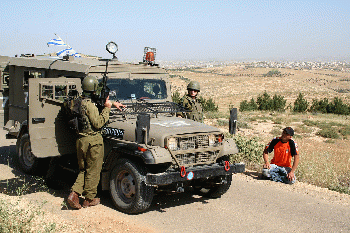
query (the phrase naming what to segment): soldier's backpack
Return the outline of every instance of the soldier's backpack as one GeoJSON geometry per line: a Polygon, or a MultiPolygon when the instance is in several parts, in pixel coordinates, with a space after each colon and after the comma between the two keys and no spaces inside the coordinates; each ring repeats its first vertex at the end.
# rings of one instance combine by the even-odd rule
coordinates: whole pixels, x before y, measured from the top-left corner
{"type": "Polygon", "coordinates": [[[63,106],[65,113],[67,119],[68,127],[78,133],[80,132],[79,122],[80,122],[82,117],[81,114],[81,106],[82,98],[79,96],[71,96],[64,101],[64,105],[63,106]]]}

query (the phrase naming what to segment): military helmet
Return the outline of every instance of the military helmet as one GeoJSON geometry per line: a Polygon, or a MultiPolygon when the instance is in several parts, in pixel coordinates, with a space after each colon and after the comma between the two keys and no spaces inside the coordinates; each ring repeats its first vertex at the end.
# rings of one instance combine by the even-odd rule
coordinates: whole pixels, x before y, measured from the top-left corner
{"type": "Polygon", "coordinates": [[[199,92],[200,90],[200,86],[199,82],[195,81],[192,81],[188,84],[187,89],[188,90],[192,89],[190,90],[195,90],[199,92]]]}
{"type": "Polygon", "coordinates": [[[82,87],[83,91],[89,92],[93,92],[96,91],[99,83],[96,77],[92,76],[87,76],[83,79],[82,83],[82,87]]]}

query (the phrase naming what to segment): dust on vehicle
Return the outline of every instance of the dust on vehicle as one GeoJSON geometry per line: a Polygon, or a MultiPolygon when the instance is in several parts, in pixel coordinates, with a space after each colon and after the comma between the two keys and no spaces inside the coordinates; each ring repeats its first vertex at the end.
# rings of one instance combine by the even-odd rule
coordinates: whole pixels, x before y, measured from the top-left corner
{"type": "Polygon", "coordinates": [[[59,166],[74,171],[78,168],[74,161],[76,150],[75,145],[76,133],[70,128],[63,110],[64,103],[75,95],[82,92],[81,81],[88,75],[97,77],[100,81],[100,97],[96,102],[102,102],[107,92],[111,101],[119,101],[128,107],[121,111],[112,108],[109,121],[101,130],[104,139],[105,155],[101,178],[102,189],[109,191],[117,209],[126,213],[138,213],[147,210],[151,204],[154,194],[159,190],[166,190],[182,192],[188,187],[205,196],[216,198],[224,194],[230,187],[233,173],[244,172],[245,165],[241,163],[229,164],[229,156],[239,152],[233,139],[224,139],[224,134],[217,128],[187,119],[176,117],[176,113],[185,110],[172,102],[169,74],[155,62],[156,49],[145,47],[143,62],[133,64],[119,62],[115,55],[117,45],[113,41],[105,47],[113,54],[113,59],[89,58],[76,58],[67,56],[62,59],[36,56],[10,58],[7,65],[8,71],[8,102],[5,112],[6,124],[4,128],[8,130],[7,138],[17,138],[17,158],[24,172],[33,173],[43,169],[42,161],[50,159],[46,176],[49,180],[59,166]]]}

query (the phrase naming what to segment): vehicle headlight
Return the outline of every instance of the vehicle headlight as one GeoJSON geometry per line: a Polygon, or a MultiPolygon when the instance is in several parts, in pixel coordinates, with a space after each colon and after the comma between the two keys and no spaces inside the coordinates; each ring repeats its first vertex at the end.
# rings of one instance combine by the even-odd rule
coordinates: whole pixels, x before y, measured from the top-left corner
{"type": "Polygon", "coordinates": [[[171,150],[176,150],[180,149],[178,147],[178,140],[176,138],[172,137],[170,138],[168,138],[167,143],[167,147],[171,150]]]}
{"type": "Polygon", "coordinates": [[[211,134],[210,134],[208,138],[209,140],[209,146],[214,146],[216,143],[216,136],[211,134]]]}

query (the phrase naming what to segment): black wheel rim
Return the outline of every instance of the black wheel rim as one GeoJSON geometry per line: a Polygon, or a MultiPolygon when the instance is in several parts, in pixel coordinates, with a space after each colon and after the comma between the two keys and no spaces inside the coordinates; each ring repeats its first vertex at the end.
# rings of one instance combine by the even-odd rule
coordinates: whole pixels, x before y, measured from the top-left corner
{"type": "Polygon", "coordinates": [[[23,145],[22,154],[22,158],[23,162],[26,167],[32,167],[35,161],[35,158],[32,152],[31,153],[31,149],[30,142],[25,142],[23,145]]]}
{"type": "Polygon", "coordinates": [[[117,175],[115,179],[116,179],[116,186],[117,192],[120,197],[123,201],[124,202],[130,204],[135,196],[136,192],[136,189],[135,180],[131,173],[125,170],[121,170],[117,175]]]}

